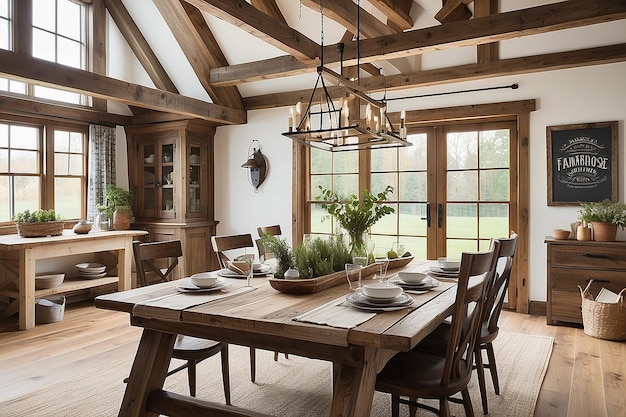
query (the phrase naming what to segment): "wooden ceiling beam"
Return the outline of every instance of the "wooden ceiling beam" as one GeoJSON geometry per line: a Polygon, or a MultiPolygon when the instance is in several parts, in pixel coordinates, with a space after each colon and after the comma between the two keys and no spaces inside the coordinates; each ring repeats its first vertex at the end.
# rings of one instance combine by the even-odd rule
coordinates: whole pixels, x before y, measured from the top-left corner
{"type": "Polygon", "coordinates": [[[446,23],[450,22],[467,20],[472,17],[472,13],[467,6],[469,4],[473,2],[473,0],[444,0],[443,6],[435,15],[435,19],[442,23],[446,23]]]}
{"type": "MultiPolygon", "coordinates": [[[[359,13],[360,27],[360,33],[364,38],[369,38],[398,33],[394,29],[388,26],[372,15],[361,8],[351,0],[335,0],[331,2],[323,3],[323,14],[346,28],[350,32],[357,34],[357,13],[359,13]]],[[[319,0],[302,0],[303,5],[319,12],[319,0]]]]}
{"type": "MultiPolygon", "coordinates": [[[[609,46],[515,58],[480,64],[470,64],[453,67],[404,74],[366,78],[361,81],[363,89],[372,93],[386,90],[390,91],[432,86],[514,75],[606,64],[626,61],[626,44],[618,44],[609,46]]],[[[311,89],[298,91],[244,98],[244,106],[249,110],[288,106],[298,101],[308,100],[312,93],[311,89]]],[[[334,86],[328,89],[333,91],[331,97],[340,97],[343,89],[334,86]]]]}
{"type": "MultiPolygon", "coordinates": [[[[369,39],[362,40],[360,47],[360,61],[364,63],[422,54],[422,53],[458,47],[478,45],[503,40],[601,23],[626,18],[626,2],[622,0],[568,0],[568,1],[476,18],[468,21],[458,22],[369,39]]],[[[266,71],[259,77],[260,69],[254,69],[247,78],[236,66],[214,69],[221,74],[219,81],[212,78],[213,85],[233,85],[244,80],[248,82],[281,77],[285,74],[266,71]],[[236,77],[229,76],[232,70],[236,77]]],[[[324,55],[325,64],[338,64],[341,58],[336,45],[325,46],[324,55]]],[[[356,65],[356,45],[345,45],[343,53],[343,61],[345,65],[356,65]]],[[[240,64],[248,68],[263,67],[266,61],[257,61],[253,63],[240,64]]],[[[315,66],[310,66],[307,70],[315,72],[315,66]]]]}
{"type": "Polygon", "coordinates": [[[251,0],[251,4],[256,8],[264,13],[285,24],[287,23],[275,0],[251,0]]]}
{"type": "Polygon", "coordinates": [[[68,120],[89,123],[103,123],[119,125],[128,125],[132,123],[132,118],[128,116],[118,115],[63,103],[54,103],[45,102],[29,97],[17,97],[9,93],[4,94],[0,92],[0,107],[4,113],[7,113],[20,116],[52,118],[58,120],[68,120]]]}
{"type": "Polygon", "coordinates": [[[149,109],[178,114],[210,121],[220,125],[225,124],[245,124],[247,120],[246,112],[169,92],[123,81],[97,74],[9,51],[0,49],[0,74],[32,83],[93,96],[149,109]]]}
{"type": "Polygon", "coordinates": [[[160,12],[173,34],[203,87],[214,103],[237,109],[244,109],[240,94],[237,88],[233,86],[225,87],[213,87],[210,82],[210,68],[229,65],[213,34],[208,26],[204,17],[198,9],[183,0],[152,0],[160,12]]]}
{"type": "Polygon", "coordinates": [[[123,4],[121,0],[105,0],[105,5],[120,32],[156,87],[156,88],[178,94],[178,90],[160,62],[123,4]]]}
{"type": "Polygon", "coordinates": [[[290,27],[286,24],[264,13],[245,1],[237,0],[185,0],[199,9],[232,24],[295,57],[305,62],[319,59],[320,45],[290,27]]]}
{"type": "Polygon", "coordinates": [[[385,15],[387,15],[388,25],[399,28],[402,31],[412,29],[414,24],[413,20],[410,15],[410,11],[413,4],[413,0],[369,0],[370,4],[371,4],[385,15]]]}
{"type": "MultiPolygon", "coordinates": [[[[477,45],[477,63],[484,63],[499,60],[499,42],[492,42],[485,44],[477,45]]],[[[498,14],[498,0],[474,0],[474,15],[477,17],[482,17],[498,14]]]]}

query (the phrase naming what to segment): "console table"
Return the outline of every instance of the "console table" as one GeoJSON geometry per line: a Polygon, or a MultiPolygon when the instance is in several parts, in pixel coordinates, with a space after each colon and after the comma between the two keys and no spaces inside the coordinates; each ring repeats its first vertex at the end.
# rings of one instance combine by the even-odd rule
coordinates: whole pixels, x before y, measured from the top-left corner
{"type": "Polygon", "coordinates": [[[90,232],[86,234],[76,234],[70,230],[64,230],[62,235],[58,236],[34,238],[25,238],[16,234],[0,236],[0,261],[9,271],[13,271],[17,276],[17,289],[13,288],[5,283],[0,290],[0,294],[16,299],[19,311],[19,330],[32,329],[35,325],[35,300],[39,298],[55,294],[95,287],[117,281],[119,291],[124,291],[131,288],[131,268],[133,256],[132,243],[135,237],[147,234],[147,232],[134,230],[90,232]],[[75,280],[64,282],[61,286],[43,290],[35,290],[35,282],[36,260],[78,254],[102,252],[104,251],[117,251],[117,267],[119,276],[88,280],[75,280]]]}
{"type": "Polygon", "coordinates": [[[602,242],[569,240],[558,240],[546,237],[547,251],[547,324],[556,324],[560,322],[577,323],[582,323],[581,302],[581,297],[578,285],[585,288],[590,279],[594,279],[591,290],[594,297],[603,286],[617,293],[626,286],[626,241],[602,242]]]}

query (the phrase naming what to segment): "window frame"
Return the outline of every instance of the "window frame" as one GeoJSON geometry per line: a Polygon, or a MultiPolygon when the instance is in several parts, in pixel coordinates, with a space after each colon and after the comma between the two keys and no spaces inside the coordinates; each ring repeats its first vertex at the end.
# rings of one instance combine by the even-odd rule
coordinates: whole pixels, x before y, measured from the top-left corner
{"type": "MultiPolygon", "coordinates": [[[[40,188],[39,207],[32,209],[41,209],[46,210],[55,209],[55,195],[54,190],[56,177],[66,177],[55,175],[54,159],[55,155],[54,142],[54,135],[56,130],[76,132],[82,134],[82,147],[83,151],[81,183],[80,211],[81,215],[77,218],[65,218],[62,220],[73,221],[86,217],[87,207],[88,155],[88,125],[84,123],[76,123],[54,120],[9,115],[0,113],[0,123],[4,124],[29,126],[39,128],[39,174],[40,188]]],[[[14,225],[13,221],[0,221],[0,227],[14,225]]],[[[10,173],[5,174],[0,172],[0,176],[14,175],[10,173]]]]}

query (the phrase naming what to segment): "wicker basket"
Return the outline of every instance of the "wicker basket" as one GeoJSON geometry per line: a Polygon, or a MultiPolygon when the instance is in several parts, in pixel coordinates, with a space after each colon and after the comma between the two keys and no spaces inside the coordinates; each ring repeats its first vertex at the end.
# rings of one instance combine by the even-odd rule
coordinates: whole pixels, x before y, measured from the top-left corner
{"type": "Polygon", "coordinates": [[[601,339],[617,341],[626,340],[626,304],[624,301],[624,295],[626,288],[621,290],[619,294],[617,303],[607,303],[595,301],[589,290],[593,280],[590,281],[584,291],[579,285],[582,299],[582,314],[584,330],[585,334],[601,339]]]}
{"type": "Polygon", "coordinates": [[[49,222],[16,223],[18,234],[23,237],[34,237],[57,236],[62,234],[63,230],[63,221],[51,221],[49,222]]]}

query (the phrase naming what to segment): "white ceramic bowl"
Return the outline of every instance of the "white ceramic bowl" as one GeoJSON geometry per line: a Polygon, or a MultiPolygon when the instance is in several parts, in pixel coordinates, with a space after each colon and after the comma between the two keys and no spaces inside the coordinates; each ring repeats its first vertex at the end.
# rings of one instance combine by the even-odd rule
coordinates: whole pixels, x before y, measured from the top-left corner
{"type": "Polygon", "coordinates": [[[154,163],[154,154],[153,154],[149,155],[150,156],[144,158],[145,162],[148,163],[154,163]]]}
{"type": "Polygon", "coordinates": [[[217,272],[205,272],[201,273],[193,274],[190,278],[192,284],[200,288],[209,288],[214,287],[217,281],[218,277],[217,272]]]}
{"type": "Polygon", "coordinates": [[[399,272],[398,273],[398,278],[402,281],[406,283],[421,283],[428,275],[424,273],[412,271],[401,271],[399,272]]]}
{"type": "Polygon", "coordinates": [[[393,284],[388,283],[384,282],[375,282],[366,284],[362,287],[362,291],[365,296],[378,299],[392,299],[398,296],[403,292],[402,288],[393,284]]]}
{"type": "Polygon", "coordinates": [[[64,273],[54,272],[43,273],[35,276],[35,289],[46,289],[53,288],[59,286],[63,282],[65,275],[64,273]]]}
{"type": "Polygon", "coordinates": [[[446,270],[458,270],[460,266],[460,260],[451,259],[447,258],[438,258],[438,264],[441,269],[446,270]]]}

